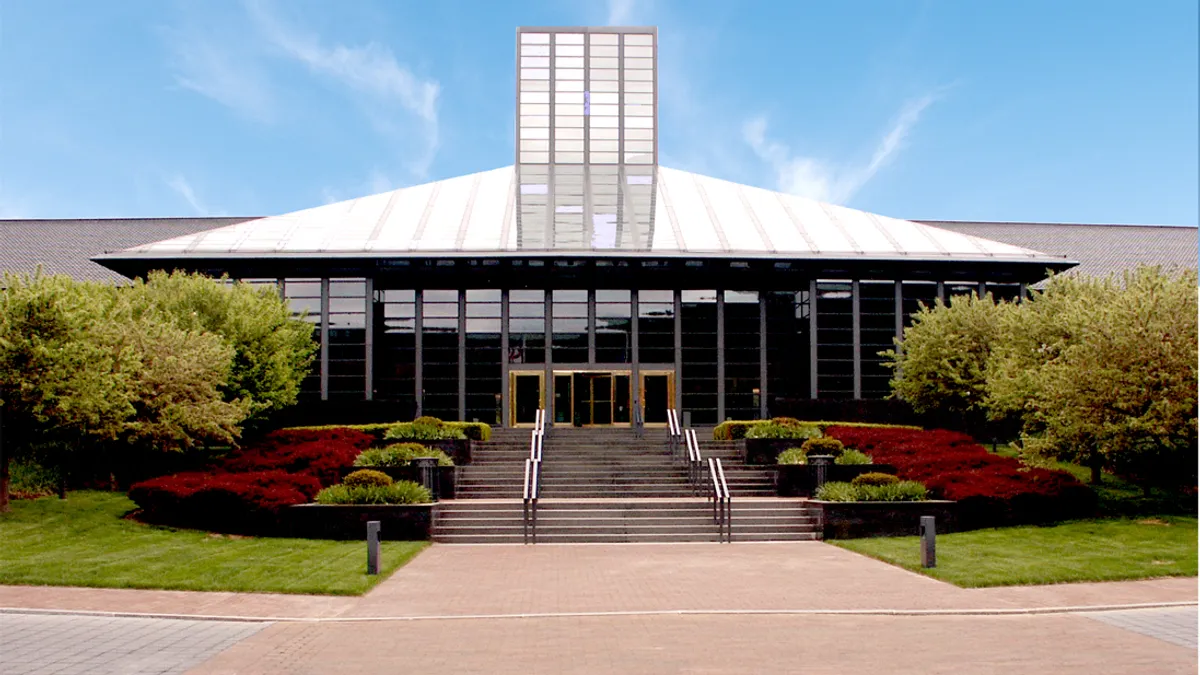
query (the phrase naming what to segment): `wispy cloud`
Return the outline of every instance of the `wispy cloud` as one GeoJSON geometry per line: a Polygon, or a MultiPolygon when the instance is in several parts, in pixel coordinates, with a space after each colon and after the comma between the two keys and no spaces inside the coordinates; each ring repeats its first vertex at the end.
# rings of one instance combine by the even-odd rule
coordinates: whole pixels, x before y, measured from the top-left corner
{"type": "Polygon", "coordinates": [[[269,82],[239,39],[207,31],[198,25],[190,24],[182,29],[162,29],[163,38],[171,54],[171,66],[176,84],[222,104],[241,116],[261,122],[271,122],[275,115],[275,107],[269,82]]]}
{"type": "Polygon", "coordinates": [[[925,110],[941,95],[937,91],[905,103],[876,147],[869,161],[857,164],[840,163],[794,153],[786,144],[767,138],[767,117],[760,115],[748,120],[743,127],[743,138],[757,156],[769,165],[774,172],[778,190],[823,201],[841,204],[847,202],[902,150],[906,138],[919,121],[925,110]]]}
{"type": "Polygon", "coordinates": [[[418,178],[426,177],[439,147],[439,127],[438,104],[440,85],[435,79],[419,77],[407,66],[400,63],[390,49],[376,43],[354,46],[339,44],[326,44],[314,33],[287,24],[269,11],[263,2],[248,3],[249,10],[263,36],[280,54],[305,66],[314,74],[330,79],[355,92],[377,131],[405,143],[416,141],[419,149],[414,158],[408,162],[409,168],[418,178]],[[420,123],[419,138],[413,138],[411,126],[396,118],[397,105],[420,123]]]}
{"type": "Polygon", "coordinates": [[[196,194],[190,182],[181,174],[177,174],[165,180],[166,185],[184,199],[197,215],[202,216],[222,215],[212,211],[196,194]]]}

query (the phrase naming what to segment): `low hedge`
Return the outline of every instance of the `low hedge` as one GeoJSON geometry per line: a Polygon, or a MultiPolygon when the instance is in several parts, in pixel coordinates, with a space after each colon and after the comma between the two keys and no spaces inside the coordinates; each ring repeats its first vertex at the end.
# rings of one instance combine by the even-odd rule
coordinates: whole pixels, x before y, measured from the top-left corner
{"type": "Polygon", "coordinates": [[[344,484],[331,486],[320,491],[315,497],[316,504],[423,504],[432,502],[430,491],[423,486],[413,481],[398,481],[387,485],[358,485],[344,484]]]}
{"type": "Polygon", "coordinates": [[[430,457],[438,459],[438,466],[455,466],[452,458],[440,449],[432,448],[413,442],[391,444],[382,448],[372,448],[363,452],[352,462],[355,467],[396,467],[407,466],[413,459],[430,457]]]}
{"type": "Polygon", "coordinates": [[[274,470],[311,475],[325,485],[337,482],[342,468],[352,465],[356,457],[375,442],[373,436],[353,429],[336,427],[321,429],[284,429],[273,432],[235,452],[218,465],[218,470],[233,473],[257,472],[274,470]]]}
{"type": "MultiPolygon", "coordinates": [[[[774,420],[730,420],[721,423],[714,427],[713,434],[713,440],[739,440],[745,438],[748,430],[757,425],[771,422],[774,420]]],[[[802,421],[801,424],[815,426],[824,434],[827,428],[835,426],[842,427],[888,429],[903,429],[920,430],[921,427],[906,425],[827,421],[802,421]]]]}
{"type": "MultiPolygon", "coordinates": [[[[388,430],[404,422],[389,422],[357,425],[330,425],[290,427],[284,431],[318,431],[334,429],[344,429],[356,431],[372,435],[376,441],[383,441],[388,430]]],[[[490,440],[492,433],[492,429],[490,425],[480,422],[465,422],[445,421],[440,423],[446,427],[461,430],[467,439],[485,442],[490,440]]]]}
{"type": "Polygon", "coordinates": [[[884,484],[873,484],[866,482],[856,482],[862,477],[875,475],[884,477],[888,474],[863,474],[850,483],[840,482],[827,482],[818,489],[816,495],[817,500],[841,502],[867,501],[878,502],[903,501],[924,501],[927,497],[926,487],[919,482],[895,480],[895,476],[887,476],[894,481],[884,484]]]}

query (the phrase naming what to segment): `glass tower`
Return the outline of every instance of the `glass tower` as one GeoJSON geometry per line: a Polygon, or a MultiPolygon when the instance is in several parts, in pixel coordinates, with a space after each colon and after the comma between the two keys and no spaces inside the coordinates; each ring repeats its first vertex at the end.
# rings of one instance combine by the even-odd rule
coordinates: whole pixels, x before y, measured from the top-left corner
{"type": "Polygon", "coordinates": [[[516,224],[518,248],[533,250],[649,250],[653,236],[657,156],[657,32],[656,28],[521,28],[517,32],[516,224]]]}

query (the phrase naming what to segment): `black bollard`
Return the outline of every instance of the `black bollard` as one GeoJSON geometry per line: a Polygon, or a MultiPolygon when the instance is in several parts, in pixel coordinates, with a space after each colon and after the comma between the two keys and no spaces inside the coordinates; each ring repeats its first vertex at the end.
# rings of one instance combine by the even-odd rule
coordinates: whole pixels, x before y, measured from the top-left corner
{"type": "Polygon", "coordinates": [[[936,567],[936,539],[935,516],[920,516],[921,564],[923,568],[931,568],[936,567]]]}
{"type": "Polygon", "coordinates": [[[367,521],[367,574],[376,576],[379,572],[380,556],[380,521],[367,521]]]}

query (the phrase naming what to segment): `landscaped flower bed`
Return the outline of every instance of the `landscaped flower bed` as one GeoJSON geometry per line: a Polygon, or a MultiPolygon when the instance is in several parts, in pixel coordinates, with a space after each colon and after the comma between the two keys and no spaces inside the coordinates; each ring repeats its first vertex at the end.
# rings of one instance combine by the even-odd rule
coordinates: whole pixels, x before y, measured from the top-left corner
{"type": "MultiPolygon", "coordinates": [[[[157,478],[135,484],[128,493],[142,510],[144,517],[158,522],[230,532],[285,533],[291,526],[283,511],[287,507],[311,502],[321,489],[338,484],[364,452],[379,442],[374,434],[357,429],[322,427],[316,428],[279,430],[245,446],[207,471],[195,471],[157,478]]],[[[439,451],[405,446],[396,452],[378,451],[371,455],[388,455],[384,460],[408,461],[417,456],[435,456],[445,465],[450,459],[439,451]]],[[[386,473],[397,472],[396,478],[413,478],[418,474],[409,467],[383,468],[386,473]]],[[[439,468],[444,488],[448,479],[453,494],[453,465],[439,468]]]]}
{"type": "Polygon", "coordinates": [[[1090,515],[1095,509],[1095,494],[1068,472],[1026,467],[1017,459],[993,455],[967,435],[943,430],[924,430],[830,426],[825,432],[846,445],[871,455],[875,461],[895,466],[899,478],[923,482],[934,498],[956,501],[958,529],[964,529],[1022,523],[1047,522],[1090,515]]]}

